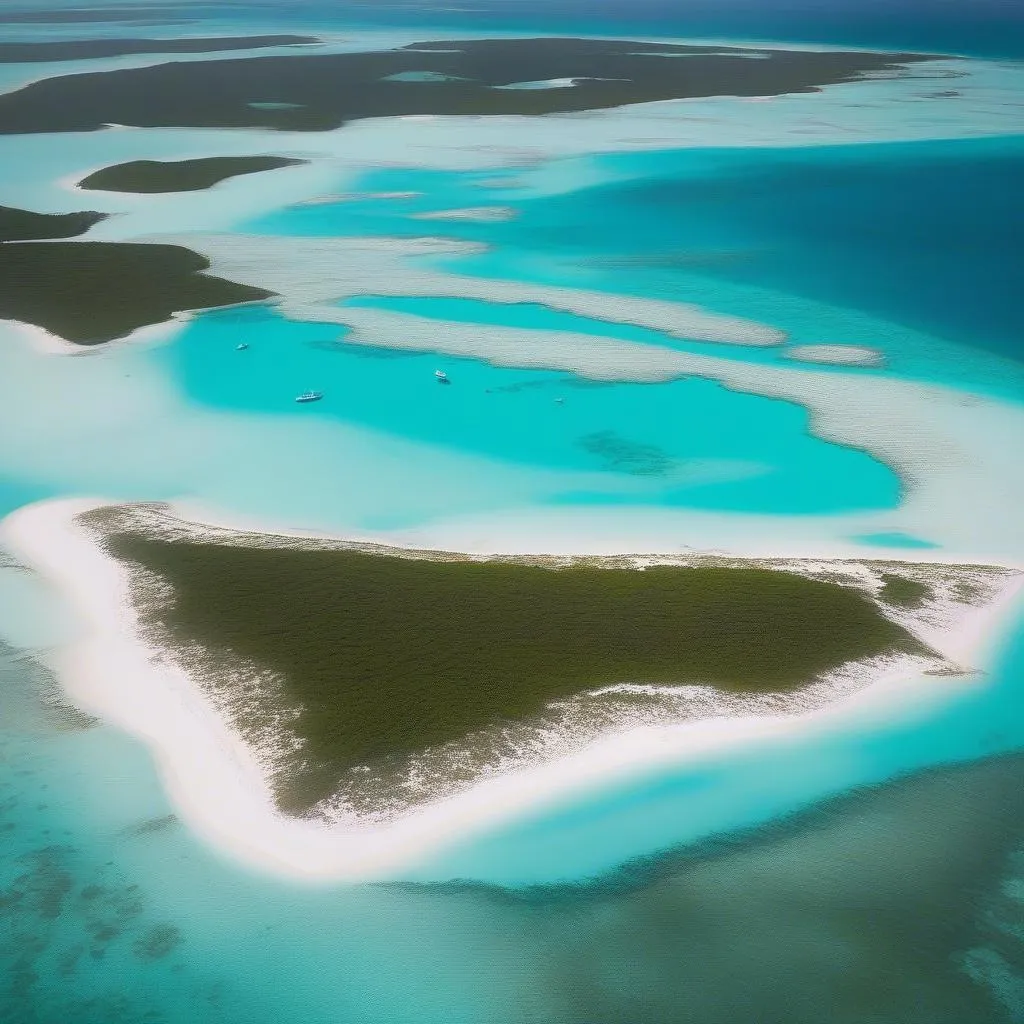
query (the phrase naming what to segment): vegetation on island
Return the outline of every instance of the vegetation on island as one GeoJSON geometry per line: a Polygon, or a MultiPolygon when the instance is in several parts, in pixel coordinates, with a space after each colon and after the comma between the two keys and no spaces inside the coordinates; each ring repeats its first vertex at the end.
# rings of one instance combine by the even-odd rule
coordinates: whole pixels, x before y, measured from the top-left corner
{"type": "Polygon", "coordinates": [[[736,47],[619,40],[551,37],[433,40],[385,50],[167,62],[141,68],[125,68],[47,78],[0,97],[0,134],[98,130],[109,124],[158,127],[257,127],[295,131],[327,131],[357,119],[411,115],[528,115],[595,110],[662,100],[719,96],[762,96],[810,92],[870,75],[895,75],[910,64],[936,59],[926,54],[757,47],[755,51],[736,47]],[[505,88],[518,83],[573,79],[572,88],[505,88]]]}
{"type": "Polygon", "coordinates": [[[201,158],[176,161],[139,160],[106,167],[91,174],[78,183],[81,189],[136,193],[165,193],[204,190],[232,177],[302,164],[309,161],[282,157],[254,156],[201,158]]]}
{"type": "MultiPolygon", "coordinates": [[[[4,42],[0,43],[0,63],[31,63],[104,58],[134,54],[193,53],[311,44],[320,42],[316,37],[288,35],[266,35],[262,36],[214,37],[92,39],[4,42]]],[[[11,19],[0,14],[0,24],[11,19]]]]}
{"type": "Polygon", "coordinates": [[[76,344],[97,345],[129,334],[140,327],[166,322],[174,313],[267,299],[272,293],[205,274],[210,261],[188,249],[174,245],[92,242],[6,242],[0,246],[0,318],[31,323],[76,344]]]}
{"type": "Polygon", "coordinates": [[[883,585],[880,595],[882,601],[889,604],[910,609],[919,607],[932,597],[932,588],[927,584],[905,576],[888,573],[882,573],[881,578],[883,585]]]}
{"type": "Polygon", "coordinates": [[[63,214],[43,214],[26,210],[4,206],[0,206],[0,242],[71,238],[85,233],[90,227],[106,218],[106,214],[90,211],[75,212],[63,214]]]}
{"type": "Polygon", "coordinates": [[[251,699],[252,673],[238,666],[256,666],[281,682],[277,700],[305,745],[278,797],[284,810],[300,814],[334,792],[343,773],[354,766],[387,767],[424,749],[537,715],[552,701],[613,684],[707,684],[736,693],[786,692],[844,663],[887,652],[923,652],[923,646],[862,590],[759,566],[612,568],[584,562],[560,567],[516,561],[404,556],[343,549],[259,548],[155,537],[116,529],[106,538],[110,552],[163,585],[138,592],[142,623],[173,650],[188,651],[188,667],[201,683],[239,688],[238,700],[251,699]]]}

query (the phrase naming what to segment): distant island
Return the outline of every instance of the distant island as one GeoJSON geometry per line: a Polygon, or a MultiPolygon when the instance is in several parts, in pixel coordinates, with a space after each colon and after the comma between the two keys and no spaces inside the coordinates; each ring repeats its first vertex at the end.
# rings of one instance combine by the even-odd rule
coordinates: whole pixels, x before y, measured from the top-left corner
{"type": "Polygon", "coordinates": [[[89,175],[78,183],[80,189],[136,193],[166,193],[204,190],[232,177],[307,163],[305,160],[272,156],[198,158],[176,161],[139,160],[106,167],[89,175]]]}
{"type": "MultiPolygon", "coordinates": [[[[314,37],[289,35],[198,38],[194,37],[155,39],[141,38],[10,42],[0,43],[0,63],[30,63],[102,58],[126,55],[176,53],[197,53],[282,46],[315,44],[320,41],[314,37]]],[[[2,16],[0,22],[15,20],[9,16],[2,16]]]]}
{"type": "MultiPolygon", "coordinates": [[[[138,328],[167,321],[175,313],[266,299],[273,293],[208,275],[209,261],[186,248],[173,245],[99,242],[7,242],[0,246],[0,318],[30,323],[77,345],[95,345],[126,336],[138,328]]],[[[17,219],[8,215],[8,224],[17,219]]]]}
{"type": "Polygon", "coordinates": [[[0,206],[0,242],[5,242],[71,238],[83,234],[92,226],[106,218],[107,214],[91,211],[74,212],[65,214],[44,214],[12,207],[0,206]]]}
{"type": "Polygon", "coordinates": [[[358,119],[411,115],[530,115],[603,109],[662,100],[722,96],[756,97],[820,91],[824,87],[872,76],[898,74],[910,65],[940,58],[925,54],[757,47],[755,60],[749,48],[577,38],[500,38],[420,42],[388,50],[335,53],[303,53],[162,64],[48,78],[0,97],[0,134],[98,130],[109,124],[159,127],[259,127],[293,131],[324,131],[358,119]],[[557,83],[569,78],[574,87],[501,88],[525,82],[557,83]]]}

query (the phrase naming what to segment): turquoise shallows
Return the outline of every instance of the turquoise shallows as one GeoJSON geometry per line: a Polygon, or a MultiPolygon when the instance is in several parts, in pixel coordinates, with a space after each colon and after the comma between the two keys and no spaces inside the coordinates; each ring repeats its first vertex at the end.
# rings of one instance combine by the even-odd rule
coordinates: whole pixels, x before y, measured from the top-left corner
{"type": "Polygon", "coordinates": [[[923,550],[928,549],[934,549],[940,546],[929,541],[898,531],[857,535],[853,539],[865,545],[923,550]]]}
{"type": "MultiPolygon", "coordinates": [[[[808,433],[808,411],[793,403],[730,391],[716,382],[695,378],[660,384],[602,384],[560,372],[507,369],[472,360],[346,345],[338,326],[288,322],[266,306],[208,314],[198,319],[161,355],[192,401],[220,409],[336,420],[430,446],[440,446],[543,472],[566,473],[566,487],[555,503],[637,504],[774,514],[807,514],[896,507],[901,483],[894,472],[865,453],[824,441],[808,433]],[[314,405],[295,404],[294,396],[311,389],[324,392],[324,399],[314,405]],[[443,367],[451,383],[440,386],[433,373],[443,367]]],[[[353,486],[372,486],[372,467],[363,465],[371,479],[352,479],[353,486]]]]}

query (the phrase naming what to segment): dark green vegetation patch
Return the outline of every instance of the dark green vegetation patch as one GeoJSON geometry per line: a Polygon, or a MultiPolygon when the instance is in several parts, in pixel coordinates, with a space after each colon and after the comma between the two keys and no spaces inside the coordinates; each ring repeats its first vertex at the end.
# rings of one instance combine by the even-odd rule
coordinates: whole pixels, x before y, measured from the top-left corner
{"type": "Polygon", "coordinates": [[[160,39],[115,39],[67,40],[48,42],[12,42],[0,43],[0,63],[50,62],[81,59],[93,59],[136,54],[195,53],[318,43],[315,37],[283,35],[265,35],[267,36],[160,39]]]}
{"type": "Polygon", "coordinates": [[[94,345],[127,335],[137,328],[166,321],[173,313],[265,299],[273,293],[203,274],[210,264],[205,258],[185,248],[169,245],[86,242],[10,242],[0,245],[0,319],[11,319],[37,325],[73,343],[94,345]]]}
{"type": "Polygon", "coordinates": [[[0,242],[74,237],[82,234],[95,224],[106,218],[106,214],[90,211],[76,212],[65,214],[44,214],[0,205],[0,242]]]}
{"type": "Polygon", "coordinates": [[[712,566],[627,569],[578,564],[564,569],[506,561],[430,560],[346,550],[265,549],[161,539],[121,532],[108,538],[112,554],[157,574],[173,586],[174,601],[143,601],[142,617],[174,643],[199,644],[208,652],[197,674],[224,686],[236,658],[271,670],[283,680],[290,706],[302,709],[296,729],[308,742],[302,773],[278,793],[284,809],[301,813],[334,791],[344,770],[356,765],[390,766],[428,747],[455,741],[485,727],[536,717],[550,701],[613,683],[703,683],[738,692],[786,692],[841,664],[885,651],[923,649],[907,631],[884,617],[872,599],[859,590],[766,568],[712,566]]]}
{"type": "Polygon", "coordinates": [[[893,574],[886,573],[881,576],[883,586],[880,596],[883,601],[890,604],[908,608],[916,608],[933,596],[932,588],[926,584],[916,580],[893,574]]]}
{"type": "Polygon", "coordinates": [[[251,156],[247,157],[219,157],[172,161],[139,160],[107,167],[93,173],[79,182],[79,187],[85,189],[135,193],[162,193],[203,190],[232,177],[306,163],[304,160],[272,156],[251,156]]]}
{"type": "Polygon", "coordinates": [[[62,76],[37,82],[0,98],[0,134],[95,130],[110,122],[134,126],[199,127],[267,127],[288,130],[328,130],[360,118],[418,114],[521,115],[590,110],[666,99],[714,96],[760,96],[812,91],[871,73],[898,73],[912,63],[934,59],[922,54],[759,49],[755,60],[747,49],[592,39],[552,38],[508,38],[426,42],[386,51],[164,63],[151,67],[62,76]],[[578,79],[572,88],[506,89],[497,87],[562,78],[578,79]],[[410,73],[433,80],[395,80],[410,73]]]}

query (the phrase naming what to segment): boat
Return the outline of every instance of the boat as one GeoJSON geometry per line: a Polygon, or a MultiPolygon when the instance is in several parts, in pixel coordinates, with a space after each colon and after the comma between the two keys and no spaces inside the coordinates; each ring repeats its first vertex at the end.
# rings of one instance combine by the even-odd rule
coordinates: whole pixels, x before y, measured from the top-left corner
{"type": "Polygon", "coordinates": [[[308,391],[296,396],[295,401],[298,403],[307,403],[320,400],[324,397],[323,392],[313,391],[308,391]]]}
{"type": "Polygon", "coordinates": [[[249,345],[243,342],[236,345],[236,351],[242,351],[248,349],[249,345]]]}
{"type": "Polygon", "coordinates": [[[451,383],[446,373],[439,369],[434,372],[435,378],[441,383],[451,383]]]}

